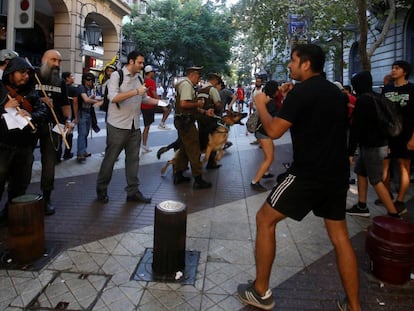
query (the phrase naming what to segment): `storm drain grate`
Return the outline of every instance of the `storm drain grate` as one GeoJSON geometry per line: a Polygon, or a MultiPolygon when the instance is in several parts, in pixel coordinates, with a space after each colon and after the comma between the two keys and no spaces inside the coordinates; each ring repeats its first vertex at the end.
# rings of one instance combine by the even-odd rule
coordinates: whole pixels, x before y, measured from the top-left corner
{"type": "Polygon", "coordinates": [[[56,310],[79,311],[92,310],[98,300],[111,277],[110,275],[89,273],[63,272],[56,272],[56,273],[48,284],[43,288],[39,294],[35,296],[25,308],[25,310],[56,310]]]}
{"type": "Polygon", "coordinates": [[[175,275],[165,276],[159,276],[155,275],[152,269],[153,255],[153,248],[146,248],[145,252],[143,256],[137,266],[132,276],[131,275],[131,280],[139,281],[156,282],[178,283],[186,285],[194,285],[196,280],[196,273],[200,255],[200,251],[185,251],[185,266],[184,271],[178,271],[175,275]]]}

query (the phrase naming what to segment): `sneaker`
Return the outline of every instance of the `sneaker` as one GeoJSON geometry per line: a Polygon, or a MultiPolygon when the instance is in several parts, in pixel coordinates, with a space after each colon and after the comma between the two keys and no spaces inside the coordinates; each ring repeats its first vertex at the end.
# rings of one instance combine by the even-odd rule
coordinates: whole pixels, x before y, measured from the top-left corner
{"type": "Polygon", "coordinates": [[[74,155],[71,151],[70,153],[66,153],[63,155],[63,159],[66,160],[73,158],[74,155]]]}
{"type": "Polygon", "coordinates": [[[381,206],[384,204],[382,202],[379,198],[375,200],[374,203],[376,206],[381,206]]]}
{"type": "Polygon", "coordinates": [[[403,214],[407,213],[407,209],[405,204],[404,202],[396,201],[395,200],[394,204],[396,208],[399,215],[403,215],[403,214]]]}
{"type": "Polygon", "coordinates": [[[193,188],[196,189],[207,189],[212,187],[212,183],[204,180],[202,178],[198,178],[194,181],[193,188]]]}
{"type": "Polygon", "coordinates": [[[259,144],[258,140],[256,140],[250,143],[252,145],[258,145],[259,144]]]}
{"type": "Polygon", "coordinates": [[[158,129],[166,130],[170,130],[171,129],[164,124],[161,123],[158,125],[158,129]]]}
{"type": "Polygon", "coordinates": [[[147,147],[148,146],[142,145],[141,147],[143,152],[147,153],[153,151],[147,147]]]}
{"type": "Polygon", "coordinates": [[[349,307],[348,306],[347,300],[345,297],[344,299],[338,300],[337,301],[337,305],[340,311],[350,311],[349,307]]]}
{"type": "Polygon", "coordinates": [[[80,163],[85,163],[86,159],[85,156],[79,155],[81,156],[77,156],[77,162],[80,163]]]}
{"type": "Polygon", "coordinates": [[[256,307],[265,310],[272,310],[275,305],[274,299],[272,293],[269,288],[266,292],[264,296],[260,296],[254,289],[254,283],[247,284],[240,284],[237,289],[238,295],[241,301],[245,303],[256,307]]]}
{"type": "Polygon", "coordinates": [[[232,146],[234,144],[232,142],[228,141],[224,144],[223,149],[224,150],[225,150],[232,146]]]}
{"type": "Polygon", "coordinates": [[[261,177],[265,179],[269,178],[273,178],[274,176],[274,174],[268,172],[268,173],[265,174],[261,177]]]}
{"type": "Polygon", "coordinates": [[[250,185],[252,189],[257,191],[264,192],[268,190],[269,189],[267,189],[260,184],[260,182],[256,182],[258,183],[251,183],[250,185]]]}
{"type": "Polygon", "coordinates": [[[369,217],[370,215],[369,209],[367,207],[363,208],[359,208],[361,207],[357,204],[356,204],[351,207],[351,208],[346,210],[346,214],[354,216],[369,217]]]}

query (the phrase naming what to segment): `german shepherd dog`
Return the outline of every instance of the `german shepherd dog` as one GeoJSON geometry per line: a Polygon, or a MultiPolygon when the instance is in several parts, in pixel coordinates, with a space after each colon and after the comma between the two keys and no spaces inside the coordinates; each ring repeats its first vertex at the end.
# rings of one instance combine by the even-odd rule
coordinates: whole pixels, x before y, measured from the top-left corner
{"type": "MultiPolygon", "coordinates": [[[[229,135],[230,127],[235,124],[243,125],[244,124],[240,121],[244,118],[249,114],[242,112],[230,111],[226,111],[224,117],[217,117],[217,127],[213,132],[209,134],[209,139],[204,158],[202,162],[204,164],[207,162],[210,155],[213,151],[217,151],[217,154],[215,160],[220,161],[223,155],[223,149],[227,141],[229,135]]],[[[176,153],[172,159],[167,161],[165,165],[161,168],[161,174],[164,175],[169,165],[174,165],[175,161],[175,156],[178,150],[179,146],[179,138],[168,146],[161,147],[157,152],[157,158],[160,159],[161,155],[171,149],[174,149],[176,153]]]]}

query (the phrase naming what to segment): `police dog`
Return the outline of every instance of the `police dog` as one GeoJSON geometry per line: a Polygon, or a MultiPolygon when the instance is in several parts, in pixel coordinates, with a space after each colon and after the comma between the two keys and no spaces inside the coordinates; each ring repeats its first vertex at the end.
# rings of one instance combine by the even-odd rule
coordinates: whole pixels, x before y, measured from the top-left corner
{"type": "MultiPolygon", "coordinates": [[[[220,161],[223,155],[223,151],[229,135],[230,127],[235,124],[244,125],[241,121],[243,118],[247,117],[247,113],[238,112],[229,110],[231,111],[226,111],[224,117],[216,117],[218,120],[217,124],[217,128],[213,132],[209,134],[209,139],[204,158],[202,162],[204,165],[207,161],[212,151],[217,151],[217,154],[215,160],[220,161]]],[[[177,139],[176,141],[167,146],[162,147],[158,150],[157,154],[157,158],[160,159],[161,155],[171,149],[174,149],[175,151],[174,157],[170,160],[168,160],[161,170],[161,174],[164,175],[169,165],[174,165],[175,161],[175,156],[178,150],[179,140],[177,139]]]]}
{"type": "Polygon", "coordinates": [[[209,134],[209,138],[208,143],[202,163],[204,164],[209,160],[210,155],[213,151],[217,151],[215,159],[216,163],[220,161],[223,155],[223,149],[228,139],[230,128],[233,124],[238,124],[242,125],[241,120],[249,115],[246,113],[231,111],[226,111],[226,114],[217,122],[218,126],[213,132],[209,134]]]}

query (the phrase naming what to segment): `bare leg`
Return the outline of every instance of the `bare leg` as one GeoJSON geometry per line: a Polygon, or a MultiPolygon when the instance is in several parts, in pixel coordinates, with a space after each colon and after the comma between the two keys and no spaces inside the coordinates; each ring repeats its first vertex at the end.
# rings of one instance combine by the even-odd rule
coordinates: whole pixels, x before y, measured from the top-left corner
{"type": "Polygon", "coordinates": [[[275,232],[277,223],[285,218],[285,216],[272,208],[266,201],[257,213],[256,218],[256,224],[257,228],[255,256],[256,262],[256,274],[255,289],[260,295],[264,295],[269,287],[269,283],[270,275],[276,251],[276,245],[275,232]]]}
{"type": "Polygon", "coordinates": [[[410,182],[410,170],[411,160],[409,159],[398,159],[398,161],[400,172],[400,183],[398,195],[397,197],[397,201],[404,202],[405,196],[408,190],[410,182]]]}
{"type": "Polygon", "coordinates": [[[262,163],[260,165],[256,173],[254,178],[254,182],[259,182],[264,174],[267,172],[274,159],[274,149],[273,140],[271,139],[258,139],[259,143],[262,148],[264,155],[264,159],[262,163]]]}
{"type": "Polygon", "coordinates": [[[378,197],[384,205],[388,212],[391,213],[397,213],[397,211],[393,202],[390,194],[383,182],[380,182],[375,185],[373,185],[378,197]]]}
{"type": "Polygon", "coordinates": [[[147,146],[147,141],[148,139],[150,126],[145,126],[142,134],[142,144],[145,146],[147,146]]]}
{"type": "Polygon", "coordinates": [[[336,259],[339,272],[349,305],[352,311],[360,311],[361,309],[359,299],[359,279],[358,266],[356,256],[349,239],[347,228],[345,220],[339,221],[325,219],[325,223],[329,237],[335,249],[336,259]]]}
{"type": "Polygon", "coordinates": [[[368,178],[360,175],[357,175],[357,182],[358,198],[359,202],[364,203],[366,203],[367,198],[368,182],[368,178]]]}

